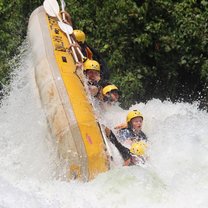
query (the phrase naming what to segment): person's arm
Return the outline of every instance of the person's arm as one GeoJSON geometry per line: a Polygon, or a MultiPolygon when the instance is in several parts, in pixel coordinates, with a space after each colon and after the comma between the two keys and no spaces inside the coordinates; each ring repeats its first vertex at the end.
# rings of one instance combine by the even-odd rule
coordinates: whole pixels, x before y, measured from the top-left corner
{"type": "Polygon", "coordinates": [[[146,135],[143,131],[141,131],[141,135],[142,139],[143,140],[147,141],[148,139],[146,135]]]}
{"type": "Polygon", "coordinates": [[[73,26],[72,19],[69,13],[65,11],[61,11],[60,13],[62,17],[62,19],[64,15],[65,20],[64,18],[63,21],[64,22],[72,26],[73,26]]]}
{"type": "Polygon", "coordinates": [[[130,150],[124,146],[118,141],[116,137],[112,131],[110,131],[110,133],[108,137],[110,140],[115,146],[118,150],[124,160],[125,161],[131,158],[130,150]]]}

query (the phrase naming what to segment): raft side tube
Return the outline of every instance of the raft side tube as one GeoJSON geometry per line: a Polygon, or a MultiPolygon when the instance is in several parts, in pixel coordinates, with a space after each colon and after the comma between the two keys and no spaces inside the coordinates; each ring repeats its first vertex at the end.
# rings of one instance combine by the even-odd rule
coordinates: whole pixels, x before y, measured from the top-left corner
{"type": "Polygon", "coordinates": [[[62,32],[58,26],[56,19],[47,16],[42,6],[33,11],[29,21],[28,32],[32,50],[33,60],[35,68],[35,77],[43,108],[44,108],[51,132],[57,143],[60,159],[68,162],[68,171],[67,175],[68,179],[79,178],[84,181],[87,181],[94,178],[99,173],[107,171],[109,167],[109,162],[105,150],[105,146],[103,141],[102,134],[97,123],[93,110],[86,93],[84,87],[75,72],[76,66],[72,54],[68,52],[69,44],[66,35],[62,32]]]}

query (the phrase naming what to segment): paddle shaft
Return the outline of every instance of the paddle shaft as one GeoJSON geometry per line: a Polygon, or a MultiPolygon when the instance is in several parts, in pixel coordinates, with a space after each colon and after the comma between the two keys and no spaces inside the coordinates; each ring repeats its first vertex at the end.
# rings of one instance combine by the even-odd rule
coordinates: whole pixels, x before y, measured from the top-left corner
{"type": "MultiPolygon", "coordinates": [[[[65,4],[64,0],[61,0],[61,4],[62,12],[66,11],[65,10],[65,4]]],[[[63,20],[66,21],[66,17],[64,13],[63,14],[63,20]]]]}

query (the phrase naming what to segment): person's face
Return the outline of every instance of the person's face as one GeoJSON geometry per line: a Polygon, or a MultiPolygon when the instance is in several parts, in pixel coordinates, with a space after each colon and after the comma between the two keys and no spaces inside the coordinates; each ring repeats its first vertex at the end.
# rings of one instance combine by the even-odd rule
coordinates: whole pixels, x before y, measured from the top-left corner
{"type": "Polygon", "coordinates": [[[131,122],[132,127],[136,130],[141,130],[143,121],[142,117],[136,117],[132,119],[131,122]]]}
{"type": "Polygon", "coordinates": [[[113,102],[117,102],[119,98],[119,94],[116,92],[112,92],[110,93],[111,99],[113,102]]]}
{"type": "Polygon", "coordinates": [[[95,70],[87,70],[86,75],[89,80],[94,81],[99,81],[100,79],[100,72],[95,70]]]}

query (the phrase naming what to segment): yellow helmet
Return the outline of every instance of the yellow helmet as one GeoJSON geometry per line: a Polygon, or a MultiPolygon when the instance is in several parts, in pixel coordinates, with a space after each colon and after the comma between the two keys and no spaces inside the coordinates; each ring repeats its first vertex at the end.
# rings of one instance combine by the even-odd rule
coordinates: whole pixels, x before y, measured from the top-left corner
{"type": "Polygon", "coordinates": [[[118,90],[118,88],[114,85],[108,85],[104,87],[102,91],[103,95],[106,95],[107,93],[112,91],[113,90],[118,90]]]}
{"type": "Polygon", "coordinates": [[[135,155],[140,156],[146,155],[145,154],[147,147],[147,143],[143,141],[138,141],[140,142],[135,142],[131,145],[130,152],[135,155]]]}
{"type": "Polygon", "coordinates": [[[126,119],[127,123],[131,121],[131,119],[135,118],[136,117],[141,117],[143,120],[143,116],[139,111],[135,110],[132,110],[134,111],[129,112],[126,119]]]}
{"type": "Polygon", "coordinates": [[[84,65],[84,71],[91,70],[99,71],[100,73],[100,65],[97,61],[88,59],[84,62],[83,67],[84,65]]]}
{"type": "Polygon", "coordinates": [[[79,30],[73,30],[73,32],[77,41],[80,42],[84,43],[85,41],[85,33],[83,31],[79,30]]]}

